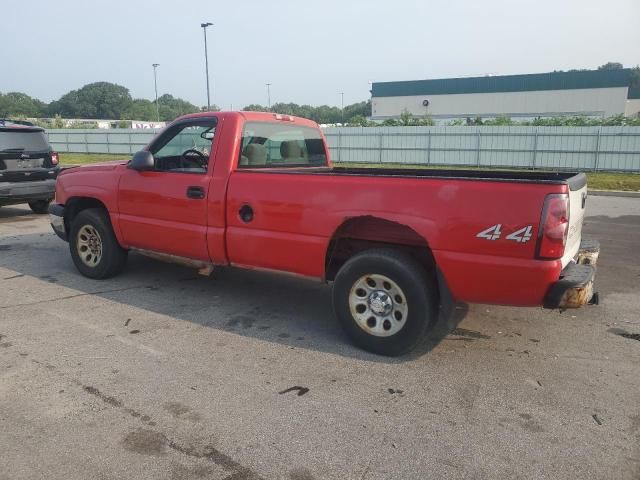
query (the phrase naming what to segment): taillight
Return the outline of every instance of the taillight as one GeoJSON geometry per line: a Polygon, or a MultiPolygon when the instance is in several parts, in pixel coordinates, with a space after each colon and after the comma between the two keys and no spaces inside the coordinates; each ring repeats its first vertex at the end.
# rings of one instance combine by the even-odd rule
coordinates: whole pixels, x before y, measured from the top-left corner
{"type": "Polygon", "coordinates": [[[54,166],[59,164],[59,156],[57,152],[51,152],[50,156],[51,158],[51,162],[54,166]]]}
{"type": "Polygon", "coordinates": [[[545,259],[558,259],[563,256],[569,227],[569,198],[568,194],[551,194],[546,197],[542,214],[539,238],[538,243],[538,257],[545,259]]]}

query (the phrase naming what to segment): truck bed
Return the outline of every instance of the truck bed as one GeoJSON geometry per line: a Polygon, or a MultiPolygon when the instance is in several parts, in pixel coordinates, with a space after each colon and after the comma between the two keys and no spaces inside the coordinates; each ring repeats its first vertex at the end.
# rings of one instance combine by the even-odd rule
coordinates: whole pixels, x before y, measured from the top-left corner
{"type": "Polygon", "coordinates": [[[334,166],[333,168],[267,168],[259,170],[265,173],[279,173],[327,175],[342,175],[380,177],[423,178],[488,181],[519,183],[567,184],[572,191],[579,190],[585,186],[587,179],[585,173],[571,172],[524,171],[474,170],[452,169],[399,168],[345,167],[334,166]]]}

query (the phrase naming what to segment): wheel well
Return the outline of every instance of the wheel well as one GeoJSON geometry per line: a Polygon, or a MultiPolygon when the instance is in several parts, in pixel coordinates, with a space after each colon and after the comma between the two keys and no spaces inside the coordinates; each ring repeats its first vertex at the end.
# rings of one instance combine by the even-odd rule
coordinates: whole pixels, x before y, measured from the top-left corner
{"type": "Polygon", "coordinates": [[[345,262],[354,255],[363,251],[374,248],[389,247],[404,251],[412,256],[425,270],[429,274],[435,276],[435,260],[426,240],[409,226],[372,216],[365,216],[347,219],[335,232],[329,244],[325,260],[325,280],[330,281],[334,280],[337,273],[345,262]]]}
{"type": "Polygon", "coordinates": [[[65,214],[64,218],[65,226],[68,233],[74,218],[82,211],[91,208],[100,208],[107,211],[106,206],[99,200],[89,197],[71,197],[65,204],[65,214]]]}

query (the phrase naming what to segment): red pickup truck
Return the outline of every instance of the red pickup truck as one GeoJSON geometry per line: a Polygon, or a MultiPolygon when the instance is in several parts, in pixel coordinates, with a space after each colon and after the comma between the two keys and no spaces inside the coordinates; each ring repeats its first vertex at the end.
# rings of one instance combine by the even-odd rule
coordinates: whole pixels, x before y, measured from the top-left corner
{"type": "Polygon", "coordinates": [[[333,307],[337,317],[357,346],[380,354],[401,355],[415,346],[437,314],[440,305],[447,300],[565,309],[596,301],[593,286],[599,244],[580,242],[587,194],[585,175],[572,173],[344,168],[332,166],[322,132],[313,121],[273,113],[227,112],[186,115],[176,120],[131,159],[62,170],[57,179],[55,203],[49,207],[54,231],[69,244],[71,256],[78,270],[87,277],[103,279],[122,271],[129,250],[196,267],[208,274],[217,265],[285,272],[333,283],[333,307]]]}

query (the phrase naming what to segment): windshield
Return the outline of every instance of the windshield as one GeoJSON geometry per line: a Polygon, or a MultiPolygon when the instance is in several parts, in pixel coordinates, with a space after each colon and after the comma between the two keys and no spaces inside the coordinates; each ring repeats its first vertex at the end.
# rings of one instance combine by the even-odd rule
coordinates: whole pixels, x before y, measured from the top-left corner
{"type": "Polygon", "coordinates": [[[24,131],[12,130],[10,131],[0,131],[0,152],[9,150],[24,151],[37,151],[50,150],[50,148],[46,137],[43,131],[38,130],[34,131],[24,131]]]}

